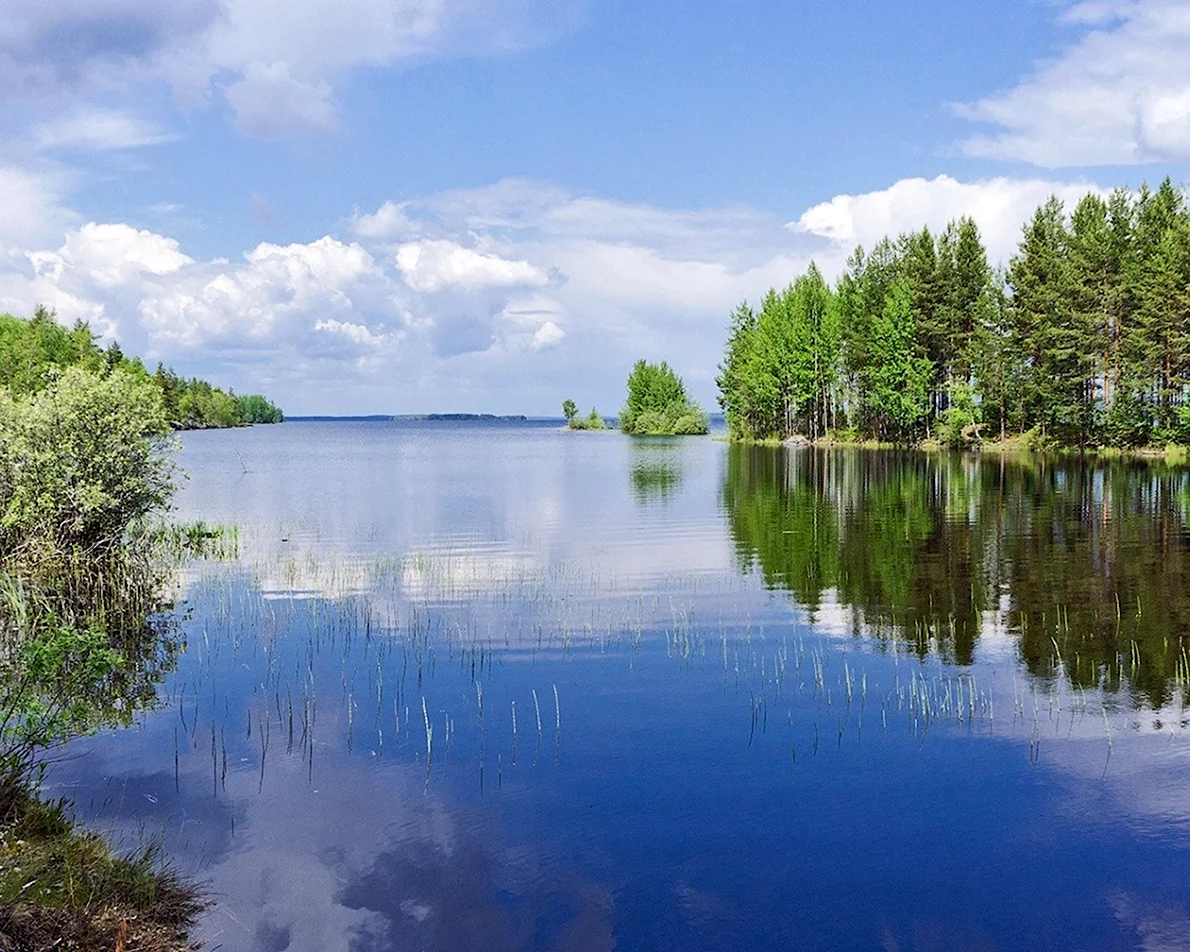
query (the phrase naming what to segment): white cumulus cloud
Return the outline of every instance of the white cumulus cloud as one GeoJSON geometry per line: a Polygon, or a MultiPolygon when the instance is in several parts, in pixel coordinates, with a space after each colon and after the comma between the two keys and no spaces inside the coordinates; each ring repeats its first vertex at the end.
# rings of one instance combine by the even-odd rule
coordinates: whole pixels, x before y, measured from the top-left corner
{"type": "Polygon", "coordinates": [[[332,319],[318,320],[314,325],[314,330],[344,337],[354,343],[369,348],[381,346],[386,341],[386,335],[375,333],[366,326],[362,324],[332,319]]]}
{"type": "Polygon", "coordinates": [[[959,144],[963,154],[978,157],[1019,160],[1043,167],[1074,167],[1190,160],[1190,7],[1182,0],[1126,0],[1122,2],[1083,2],[1066,11],[1065,21],[1082,34],[1058,56],[1037,65],[1032,74],[1013,87],[973,103],[955,105],[958,116],[993,127],[991,131],[974,135],[959,144]]]}
{"type": "Polygon", "coordinates": [[[482,253],[449,240],[431,239],[404,244],[396,251],[395,261],[406,282],[416,291],[431,293],[446,289],[459,288],[470,291],[485,288],[498,288],[542,286],[548,283],[548,274],[526,261],[503,258],[496,254],[482,253]]]}
{"type": "Polygon", "coordinates": [[[362,239],[379,240],[413,237],[421,231],[421,226],[409,217],[404,203],[399,204],[392,201],[385,201],[374,213],[362,214],[357,209],[348,221],[347,226],[353,235],[362,239]]]}
{"type": "Polygon", "coordinates": [[[900,180],[886,189],[854,195],[843,194],[808,209],[791,225],[797,230],[824,237],[849,248],[859,243],[869,248],[882,237],[927,226],[937,232],[951,220],[966,215],[978,224],[992,261],[1006,261],[1016,247],[1023,226],[1037,206],[1053,194],[1072,205],[1089,191],[1100,191],[1091,183],[1036,179],[1015,179],[1000,177],[964,183],[943,174],[933,179],[913,178],[900,180]]]}
{"type": "Polygon", "coordinates": [[[85,272],[95,284],[108,289],[125,284],[142,274],[165,275],[173,273],[192,261],[181,252],[175,240],[144,230],[139,230],[124,224],[100,224],[91,222],[68,234],[62,246],[55,252],[32,252],[29,257],[38,273],[60,276],[68,269],[85,272]]]}
{"type": "Polygon", "coordinates": [[[547,321],[535,331],[532,340],[532,347],[536,350],[543,350],[550,349],[559,345],[565,337],[565,333],[558,325],[551,321],[547,321]]]}
{"type": "Polygon", "coordinates": [[[162,349],[208,345],[255,346],[296,339],[313,330],[316,322],[337,315],[355,315],[359,309],[376,309],[383,315],[387,284],[384,274],[369,254],[357,245],[349,245],[328,236],[308,244],[275,245],[263,243],[245,255],[245,265],[234,267],[213,262],[189,270],[173,282],[163,283],[139,302],[139,310],[152,347],[162,349]]]}

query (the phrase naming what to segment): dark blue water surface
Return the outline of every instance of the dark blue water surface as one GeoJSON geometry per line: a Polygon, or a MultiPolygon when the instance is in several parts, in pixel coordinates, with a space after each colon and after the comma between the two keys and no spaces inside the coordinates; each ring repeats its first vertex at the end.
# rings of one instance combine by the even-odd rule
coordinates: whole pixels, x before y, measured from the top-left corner
{"type": "Polygon", "coordinates": [[[178,869],[207,883],[217,902],[200,929],[211,948],[246,950],[1154,949],[1190,949],[1190,736],[1185,709],[1190,611],[1190,491],[1185,471],[1156,466],[738,447],[708,439],[642,440],[535,425],[320,421],[185,435],[180,462],[188,473],[177,516],[237,526],[238,559],[193,565],[180,582],[175,622],[187,645],[155,708],[128,729],[78,740],[50,773],[51,789],[73,795],[81,816],[130,846],[158,837],[178,869]]]}

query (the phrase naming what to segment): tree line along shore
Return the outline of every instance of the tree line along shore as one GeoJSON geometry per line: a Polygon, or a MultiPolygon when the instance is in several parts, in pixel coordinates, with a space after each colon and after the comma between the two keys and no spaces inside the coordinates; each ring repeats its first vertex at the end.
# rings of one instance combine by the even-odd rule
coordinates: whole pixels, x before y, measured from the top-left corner
{"type": "MultiPolygon", "coordinates": [[[[1070,211],[1054,196],[1035,209],[1007,266],[992,267],[977,225],[969,216],[952,221],[938,235],[925,228],[854,249],[838,279],[831,284],[814,263],[784,289],[771,288],[755,306],[745,301],[734,310],[716,382],[729,436],[735,441],[871,445],[1185,454],[1190,442],[1190,201],[1167,177],[1158,187],[1086,194],[1070,211]]],[[[619,429],[633,435],[708,433],[706,414],[687,397],[683,383],[667,364],[642,361],[631,372],[619,429]]],[[[569,399],[562,408],[571,429],[607,429],[606,421],[594,409],[585,417],[569,399]]]]}
{"type": "Polygon", "coordinates": [[[975,222],[961,217],[935,236],[927,229],[881,240],[872,249],[857,248],[833,286],[814,265],[784,290],[771,289],[756,308],[744,302],[734,311],[718,381],[729,434],[738,440],[808,438],[964,447],[989,441],[1022,448],[1130,449],[1190,444],[1190,213],[1185,194],[1166,179],[1158,188],[1087,195],[1069,212],[1056,197],[1042,203],[1023,227],[1019,246],[1005,268],[992,268],[975,222]]]}
{"type": "Polygon", "coordinates": [[[75,367],[92,376],[101,377],[118,372],[157,388],[167,420],[178,430],[231,427],[282,422],[285,416],[280,408],[261,394],[236,395],[197,378],[185,379],[159,363],[151,374],[139,358],[126,356],[115,341],[101,349],[97,337],[86,322],[77,321],[71,329],[64,328],[49,310],[39,306],[30,319],[0,313],[0,387],[17,399],[45,390],[67,367],[75,367]]]}

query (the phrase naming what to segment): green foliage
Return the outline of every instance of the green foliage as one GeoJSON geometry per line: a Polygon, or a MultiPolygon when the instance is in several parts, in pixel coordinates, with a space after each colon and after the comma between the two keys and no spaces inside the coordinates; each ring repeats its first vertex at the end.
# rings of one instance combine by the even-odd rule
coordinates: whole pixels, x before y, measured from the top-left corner
{"type": "Polygon", "coordinates": [[[709,421],[700,408],[688,398],[682,380],[664,361],[658,364],[651,363],[642,359],[637,361],[627,381],[628,394],[626,403],[620,414],[620,428],[625,433],[633,435],[702,435],[709,431],[709,421]]]}
{"type": "Polygon", "coordinates": [[[683,413],[677,416],[670,422],[666,422],[665,426],[670,434],[678,436],[704,435],[709,432],[709,420],[706,414],[696,407],[688,406],[683,413]]]}
{"type": "Polygon", "coordinates": [[[0,313],[0,386],[18,394],[33,393],[45,386],[56,372],[71,366],[80,365],[97,372],[107,367],[104,356],[95,343],[94,336],[85,323],[78,323],[69,331],[57,323],[52,313],[38,306],[32,319],[26,320],[0,313]]]}
{"type": "Polygon", "coordinates": [[[77,367],[68,368],[40,391],[15,398],[0,389],[0,549],[10,558],[19,552],[33,559],[94,557],[121,544],[128,524],[163,506],[172,491],[172,469],[163,440],[170,430],[157,389],[120,368],[101,378],[77,367]]]}
{"type": "Polygon", "coordinates": [[[19,552],[32,559],[94,557],[121,544],[128,524],[163,506],[172,491],[172,469],[163,440],[170,430],[157,389],[120,368],[101,378],[77,367],[70,367],[40,391],[15,398],[0,389],[0,549],[10,558],[19,552]]]}
{"type": "Polygon", "coordinates": [[[110,646],[106,635],[97,631],[81,631],[58,625],[51,617],[48,623],[6,649],[0,657],[0,772],[7,774],[25,769],[37,751],[99,726],[98,712],[105,706],[96,697],[105,692],[113,675],[125,663],[122,655],[110,646]]]}
{"type": "Polygon", "coordinates": [[[102,376],[71,366],[38,391],[14,397],[0,389],[0,648],[11,688],[13,667],[46,659],[44,654],[26,655],[17,650],[44,637],[64,638],[63,632],[103,632],[110,646],[136,662],[112,676],[114,694],[109,711],[122,717],[153,699],[156,680],[171,667],[178,646],[149,627],[148,618],[160,609],[162,585],[169,561],[188,549],[190,541],[152,528],[150,518],[164,510],[173,490],[173,470],[159,391],[146,379],[117,368],[102,376]]]}
{"type": "Polygon", "coordinates": [[[972,387],[965,383],[951,383],[949,390],[950,399],[948,407],[939,414],[934,434],[940,445],[951,448],[972,448],[978,446],[981,440],[979,430],[981,422],[981,408],[976,402],[976,395],[972,387]]]}
{"type": "Polygon", "coordinates": [[[568,427],[573,430],[595,430],[600,431],[608,429],[607,424],[594,407],[587,417],[580,417],[576,415],[572,416],[568,419],[568,427]]]}
{"type": "MultiPolygon", "coordinates": [[[[165,508],[174,487],[167,437],[171,428],[160,387],[139,361],[126,359],[115,344],[101,351],[85,324],[66,332],[41,308],[30,321],[0,315],[0,934],[20,948],[130,948],[172,950],[186,949],[185,931],[203,904],[196,891],[161,869],[148,853],[132,862],[115,856],[98,838],[76,832],[59,807],[39,802],[31,779],[47,747],[104,725],[124,724],[156,698],[156,687],[175,663],[179,648],[164,622],[148,623],[163,608],[164,557],[214,542],[207,527],[166,531],[152,527],[148,519],[165,508]]],[[[238,418],[238,403],[224,394],[238,418]]]]}
{"type": "Polygon", "coordinates": [[[153,377],[161,392],[165,411],[170,421],[179,429],[196,429],[240,426],[245,423],[239,398],[196,378],[188,381],[177,377],[173,372],[159,365],[153,377]]]}
{"type": "Polygon", "coordinates": [[[1003,441],[1036,429],[1035,445],[1132,447],[1190,442],[1184,408],[1190,405],[1190,205],[1167,178],[1157,189],[1086,196],[1070,212],[1054,197],[1041,204],[1022,230],[1021,242],[1003,274],[991,272],[975,223],[962,218],[934,236],[927,229],[879,241],[870,252],[857,248],[832,291],[813,267],[783,292],[769,290],[758,312],[744,304],[734,312],[718,383],[730,433],[740,439],[784,438],[801,431],[815,440],[826,431],[854,427],[863,437],[910,442],[930,433],[946,446],[973,445],[982,427],[1003,441]]]}
{"type": "Polygon", "coordinates": [[[577,416],[578,411],[577,406],[573,400],[568,399],[563,402],[562,406],[564,417],[568,424],[577,416]]]}
{"type": "Polygon", "coordinates": [[[801,429],[816,440],[835,424],[838,411],[837,385],[841,358],[841,325],[838,301],[814,264],[781,294],[771,289],[763,301],[759,315],[743,304],[733,316],[732,332],[718,382],[730,433],[744,439],[786,438],[801,429]]]}
{"type": "Polygon", "coordinates": [[[864,396],[865,415],[879,438],[908,442],[918,435],[928,412],[929,389],[934,369],[933,361],[919,352],[911,286],[902,278],[890,287],[882,312],[873,323],[869,360],[865,372],[866,389],[864,396]]]}
{"type": "Polygon", "coordinates": [[[238,416],[241,423],[248,424],[275,424],[283,422],[284,416],[280,408],[262,395],[256,394],[240,395],[235,398],[238,406],[238,416]]]}
{"type": "Polygon", "coordinates": [[[655,364],[642,359],[637,361],[627,380],[628,395],[626,404],[621,413],[621,423],[626,432],[632,431],[632,421],[641,414],[648,412],[661,412],[673,405],[683,406],[687,401],[685,389],[681,380],[665,362],[655,364]]]}
{"type": "Polygon", "coordinates": [[[116,342],[101,350],[88,324],[79,321],[69,330],[58,324],[52,311],[39,306],[30,320],[0,313],[0,388],[15,396],[37,393],[49,385],[67,368],[76,367],[98,376],[105,376],[118,371],[141,380],[149,380],[158,387],[166,415],[176,429],[237,426],[249,423],[277,423],[284,419],[280,409],[260,395],[238,397],[197,379],[184,380],[160,365],[151,376],[139,359],[126,357],[116,342]]]}

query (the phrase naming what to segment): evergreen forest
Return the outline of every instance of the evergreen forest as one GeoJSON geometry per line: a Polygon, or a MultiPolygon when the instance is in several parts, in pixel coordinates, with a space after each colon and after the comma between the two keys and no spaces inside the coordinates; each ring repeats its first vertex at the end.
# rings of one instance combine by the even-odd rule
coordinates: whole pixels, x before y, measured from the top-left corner
{"type": "Polygon", "coordinates": [[[785,290],[770,289],[756,309],[744,302],[734,311],[719,377],[720,399],[732,437],[745,440],[836,437],[909,444],[930,440],[949,446],[971,446],[987,440],[1019,441],[1022,446],[1131,448],[1190,443],[1190,210],[1185,193],[1167,179],[1157,188],[1086,194],[1071,211],[1055,197],[1040,205],[1023,228],[1019,245],[1005,268],[993,269],[975,222],[963,217],[935,235],[927,228],[856,249],[833,287],[814,264],[785,290]]]}

